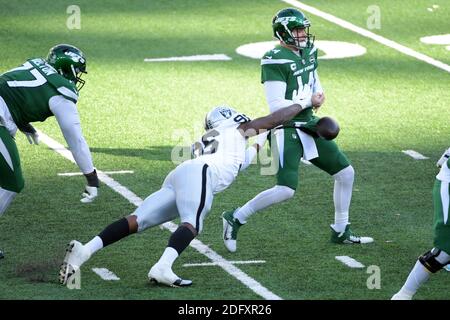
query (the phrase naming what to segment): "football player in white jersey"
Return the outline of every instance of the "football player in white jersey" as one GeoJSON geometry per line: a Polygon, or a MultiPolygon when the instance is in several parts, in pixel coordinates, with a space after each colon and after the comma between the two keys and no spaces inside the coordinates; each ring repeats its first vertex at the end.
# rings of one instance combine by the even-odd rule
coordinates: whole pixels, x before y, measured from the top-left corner
{"type": "Polygon", "coordinates": [[[65,257],[60,269],[59,279],[61,284],[66,284],[82,265],[97,251],[129,235],[180,217],[180,224],[178,228],[170,237],[167,247],[158,262],[149,270],[148,279],[170,286],[190,286],[193,281],[181,279],[172,270],[173,263],[181,253],[202,230],[204,218],[210,210],[214,194],[223,191],[233,182],[245,160],[246,144],[246,139],[259,131],[273,128],[284,123],[306,108],[311,107],[312,96],[309,86],[305,86],[295,97],[292,105],[281,109],[267,116],[251,120],[245,116],[226,106],[218,106],[208,113],[205,119],[205,127],[207,131],[200,141],[194,144],[193,152],[198,156],[181,164],[168,174],[160,190],[147,197],[144,201],[132,214],[113,223],[106,227],[100,234],[84,245],[74,239],[68,244],[65,257]]]}

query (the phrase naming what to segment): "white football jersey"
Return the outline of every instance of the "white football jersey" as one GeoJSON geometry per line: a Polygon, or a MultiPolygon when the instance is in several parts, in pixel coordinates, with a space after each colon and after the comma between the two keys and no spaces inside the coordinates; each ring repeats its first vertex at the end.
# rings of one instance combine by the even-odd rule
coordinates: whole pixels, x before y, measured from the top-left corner
{"type": "Polygon", "coordinates": [[[191,161],[200,161],[207,164],[212,171],[214,179],[213,184],[213,192],[216,193],[220,192],[227,188],[234,180],[238,174],[240,167],[245,162],[246,139],[237,128],[242,123],[250,120],[245,115],[237,114],[237,115],[224,121],[216,128],[208,130],[201,140],[204,147],[201,156],[191,161]]]}

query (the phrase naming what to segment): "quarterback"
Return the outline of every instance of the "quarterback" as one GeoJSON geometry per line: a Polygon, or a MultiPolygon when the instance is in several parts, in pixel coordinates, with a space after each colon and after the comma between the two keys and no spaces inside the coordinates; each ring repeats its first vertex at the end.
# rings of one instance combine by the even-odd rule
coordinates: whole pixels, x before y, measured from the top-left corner
{"type": "Polygon", "coordinates": [[[202,230],[203,222],[211,207],[214,195],[224,190],[233,182],[245,160],[246,144],[246,138],[255,134],[259,129],[270,129],[291,119],[298,113],[311,104],[311,91],[306,90],[301,92],[293,98],[293,104],[264,117],[251,120],[244,115],[227,106],[218,106],[208,113],[205,119],[205,135],[192,147],[195,158],[184,162],[168,174],[160,189],[146,198],[142,204],[130,215],[115,222],[106,227],[100,234],[84,245],[74,239],[68,244],[65,257],[60,269],[59,279],[61,284],[65,284],[93,254],[104,247],[117,241],[129,235],[180,217],[180,224],[176,231],[171,235],[166,248],[158,262],[150,269],[148,275],[148,279],[170,286],[190,286],[192,281],[179,278],[172,270],[172,265],[178,257],[202,230]]]}
{"type": "MultiPolygon", "coordinates": [[[[24,187],[24,183],[18,150],[14,138],[18,129],[26,134],[30,142],[38,144],[39,138],[37,132],[30,123],[38,121],[44,121],[51,116],[55,117],[76,162],[87,179],[87,184],[81,200],[83,202],[91,202],[98,194],[97,189],[99,185],[97,174],[94,168],[89,148],[83,136],[76,106],[79,91],[84,84],[81,75],[86,72],[86,60],[84,54],[74,46],[62,44],[51,48],[46,59],[39,58],[27,60],[23,65],[0,75],[0,216],[4,213],[15,197],[24,187]]],[[[0,258],[4,254],[0,252],[0,258]]]]}
{"type": "Polygon", "coordinates": [[[436,273],[445,266],[450,263],[450,232],[449,213],[450,205],[449,201],[450,197],[450,147],[444,153],[438,161],[437,164],[440,170],[436,178],[433,190],[434,216],[434,248],[420,256],[416,262],[405,283],[401,289],[392,298],[392,300],[411,300],[414,295],[423,283],[427,281],[431,273],[436,273]]]}
{"type": "MultiPolygon", "coordinates": [[[[283,129],[276,130],[271,136],[270,145],[273,154],[277,154],[279,163],[277,174],[277,182],[275,186],[260,193],[240,208],[223,212],[223,237],[226,248],[231,252],[237,251],[237,234],[239,229],[251,215],[272,205],[293,198],[298,185],[298,169],[301,158],[308,160],[314,165],[332,176],[335,180],[334,189],[334,197],[335,217],[334,222],[331,226],[331,242],[345,244],[354,244],[369,243],[374,240],[369,237],[361,237],[354,234],[350,228],[349,219],[349,208],[351,200],[354,177],[354,170],[346,156],[332,139],[327,139],[317,134],[317,125],[320,119],[315,116],[313,111],[321,107],[325,98],[317,72],[318,60],[317,49],[314,45],[314,37],[309,32],[310,22],[301,11],[293,8],[286,8],[276,13],[272,20],[273,36],[281,42],[276,47],[265,54],[261,61],[261,81],[264,85],[267,102],[271,113],[292,103],[293,93],[303,86],[309,86],[313,92],[312,107],[301,111],[293,119],[291,124],[285,123],[283,129]],[[302,128],[297,128],[295,124],[302,124],[302,128]]],[[[262,147],[266,140],[259,139],[257,146],[249,148],[248,152],[249,158],[255,157],[258,148],[262,147]]]]}

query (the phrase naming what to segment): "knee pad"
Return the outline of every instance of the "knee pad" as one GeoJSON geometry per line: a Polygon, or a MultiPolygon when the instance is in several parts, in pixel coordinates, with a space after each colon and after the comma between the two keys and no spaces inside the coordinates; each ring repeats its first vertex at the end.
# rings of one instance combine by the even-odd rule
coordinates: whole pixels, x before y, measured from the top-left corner
{"type": "Polygon", "coordinates": [[[276,192],[279,199],[282,199],[282,201],[287,200],[293,197],[295,193],[295,190],[289,187],[281,185],[277,185],[273,188],[275,192],[276,192]]]}
{"type": "Polygon", "coordinates": [[[446,253],[443,251],[436,248],[433,248],[433,249],[425,253],[421,256],[419,258],[420,263],[428,270],[433,273],[435,273],[441,269],[447,264],[450,262],[450,256],[446,253]]]}
{"type": "Polygon", "coordinates": [[[340,171],[334,175],[333,176],[336,181],[340,181],[344,182],[348,181],[353,182],[355,173],[354,168],[350,165],[340,171]]]}

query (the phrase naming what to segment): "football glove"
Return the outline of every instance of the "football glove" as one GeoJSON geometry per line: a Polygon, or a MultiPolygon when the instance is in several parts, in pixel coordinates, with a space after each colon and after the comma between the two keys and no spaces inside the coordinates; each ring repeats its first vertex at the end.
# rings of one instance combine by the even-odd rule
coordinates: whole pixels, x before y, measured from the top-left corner
{"type": "Polygon", "coordinates": [[[443,167],[442,166],[450,157],[450,148],[446,150],[436,164],[438,168],[439,167],[443,167]]]}
{"type": "Polygon", "coordinates": [[[82,198],[83,197],[80,201],[83,203],[89,203],[94,201],[94,200],[98,195],[98,188],[96,187],[85,186],[85,190],[82,194],[82,198]]]}
{"type": "Polygon", "coordinates": [[[35,128],[29,123],[25,124],[27,125],[23,125],[18,127],[20,131],[22,131],[26,136],[30,144],[34,144],[33,143],[37,145],[39,144],[39,136],[35,128]]]}
{"type": "Polygon", "coordinates": [[[294,104],[298,104],[304,109],[312,107],[312,92],[311,87],[307,84],[305,84],[302,89],[301,91],[294,90],[292,96],[292,101],[294,104]]]}
{"type": "Polygon", "coordinates": [[[94,171],[88,174],[84,174],[87,180],[87,185],[82,195],[83,198],[80,201],[84,203],[89,203],[93,201],[98,195],[99,181],[96,170],[94,168],[94,171]]]}

